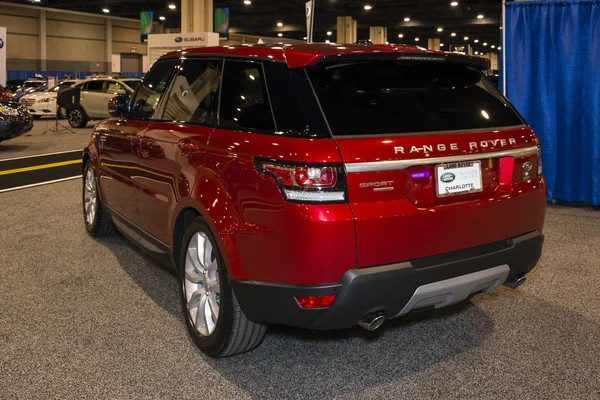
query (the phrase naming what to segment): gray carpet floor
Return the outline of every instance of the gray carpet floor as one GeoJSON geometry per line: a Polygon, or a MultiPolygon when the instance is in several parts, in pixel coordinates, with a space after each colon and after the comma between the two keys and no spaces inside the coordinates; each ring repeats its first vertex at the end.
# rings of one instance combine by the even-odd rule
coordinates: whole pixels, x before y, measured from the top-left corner
{"type": "Polygon", "coordinates": [[[245,355],[219,360],[208,359],[190,342],[179,308],[176,278],[140,253],[120,236],[98,241],[85,234],[80,208],[80,181],[70,182],[0,194],[0,399],[195,399],[322,399],[329,398],[352,399],[600,399],[600,211],[585,208],[549,207],[546,228],[547,239],[542,260],[525,285],[517,290],[501,288],[447,309],[424,313],[388,323],[372,335],[360,328],[326,333],[271,326],[262,347],[245,355]]]}

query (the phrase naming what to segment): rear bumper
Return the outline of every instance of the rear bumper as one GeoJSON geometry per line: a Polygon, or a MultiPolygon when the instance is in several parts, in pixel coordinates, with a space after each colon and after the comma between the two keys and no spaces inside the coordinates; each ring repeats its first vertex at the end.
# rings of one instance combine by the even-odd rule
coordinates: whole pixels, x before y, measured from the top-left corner
{"type": "Polygon", "coordinates": [[[339,282],[322,285],[286,285],[249,281],[233,281],[232,285],[242,309],[249,319],[260,322],[281,324],[314,329],[339,329],[354,326],[361,319],[372,313],[381,313],[387,318],[394,318],[419,308],[428,307],[439,308],[463,299],[473,293],[492,289],[505,282],[510,282],[530,272],[540,259],[544,236],[537,230],[522,236],[473,248],[400,263],[375,267],[348,270],[339,282]],[[303,309],[296,303],[295,296],[316,296],[337,294],[333,304],[327,309],[303,309]]]}

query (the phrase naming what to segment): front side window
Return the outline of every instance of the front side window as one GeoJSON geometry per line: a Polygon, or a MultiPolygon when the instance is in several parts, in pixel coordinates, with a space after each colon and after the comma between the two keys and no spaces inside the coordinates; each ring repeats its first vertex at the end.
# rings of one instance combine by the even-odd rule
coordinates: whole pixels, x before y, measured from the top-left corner
{"type": "Polygon", "coordinates": [[[220,78],[219,75],[219,61],[212,60],[187,59],[180,65],[178,74],[174,79],[169,95],[168,95],[162,120],[201,124],[208,125],[213,125],[217,123],[216,112],[217,107],[216,104],[220,78]]]}
{"type": "Polygon", "coordinates": [[[141,84],[135,93],[130,105],[129,117],[132,119],[143,120],[148,120],[155,119],[155,113],[162,95],[167,88],[171,74],[177,61],[175,58],[170,60],[157,61],[146,75],[141,84]]]}
{"type": "Polygon", "coordinates": [[[480,72],[464,64],[425,62],[412,62],[392,60],[378,61],[365,61],[343,62],[318,65],[306,69],[333,135],[357,135],[411,133],[493,128],[522,125],[523,121],[510,105],[480,72]]]}
{"type": "Polygon", "coordinates": [[[124,86],[119,83],[120,82],[112,81],[108,81],[107,84],[106,92],[110,94],[118,95],[119,94],[125,94],[126,92],[124,86]]]}
{"type": "Polygon", "coordinates": [[[265,84],[261,63],[245,61],[234,61],[226,60],[224,68],[219,112],[220,114],[219,125],[227,129],[252,130],[274,133],[275,126],[265,84]]]}

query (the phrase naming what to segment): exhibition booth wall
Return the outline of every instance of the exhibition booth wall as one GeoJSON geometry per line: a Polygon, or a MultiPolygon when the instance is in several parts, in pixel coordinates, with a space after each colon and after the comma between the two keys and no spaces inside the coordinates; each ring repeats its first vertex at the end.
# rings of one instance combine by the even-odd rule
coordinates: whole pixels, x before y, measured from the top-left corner
{"type": "Polygon", "coordinates": [[[506,74],[507,96],[540,137],[543,148],[544,174],[548,184],[548,200],[581,201],[600,206],[600,0],[561,1],[507,2],[505,30],[506,74]]]}

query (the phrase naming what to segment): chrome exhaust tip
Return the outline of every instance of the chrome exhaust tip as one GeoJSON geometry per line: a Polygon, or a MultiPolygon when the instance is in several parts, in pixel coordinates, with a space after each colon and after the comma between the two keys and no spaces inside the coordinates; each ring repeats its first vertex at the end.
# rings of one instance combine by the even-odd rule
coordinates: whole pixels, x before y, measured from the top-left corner
{"type": "Polygon", "coordinates": [[[384,323],[385,319],[384,315],[379,314],[375,313],[377,314],[372,314],[364,318],[358,322],[358,325],[365,329],[370,330],[368,331],[373,331],[379,328],[384,323]]]}
{"type": "Polygon", "coordinates": [[[524,283],[525,283],[526,279],[525,277],[520,277],[510,282],[505,282],[505,284],[504,285],[509,287],[513,289],[516,289],[524,283]]]}

